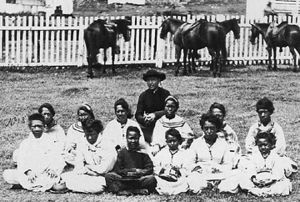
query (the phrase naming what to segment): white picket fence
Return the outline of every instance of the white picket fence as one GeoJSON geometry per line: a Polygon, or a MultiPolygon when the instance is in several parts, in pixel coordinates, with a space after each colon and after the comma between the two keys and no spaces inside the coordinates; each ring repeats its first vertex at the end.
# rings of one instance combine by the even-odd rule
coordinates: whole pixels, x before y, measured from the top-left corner
{"type": "MultiPolygon", "coordinates": [[[[0,16],[0,66],[20,66],[24,67],[29,66],[80,66],[87,65],[85,44],[83,38],[83,30],[98,17],[55,18],[46,19],[37,16],[13,17],[6,17],[0,16]]],[[[120,48],[120,54],[116,55],[115,64],[155,64],[160,67],[163,62],[171,63],[175,62],[175,49],[170,34],[165,41],[159,38],[160,26],[164,17],[150,16],[134,16],[130,27],[131,31],[131,40],[126,43],[121,36],[118,41],[120,48]]],[[[236,64],[255,64],[259,62],[265,62],[267,58],[266,46],[261,37],[256,45],[252,45],[249,41],[251,22],[243,16],[230,16],[219,15],[215,16],[206,16],[209,21],[220,21],[232,18],[240,18],[241,37],[238,41],[234,39],[233,33],[228,33],[226,41],[229,62],[236,64]]],[[[292,64],[293,60],[288,48],[284,48],[282,52],[277,54],[278,63],[292,64]]],[[[199,50],[200,57],[199,62],[205,64],[211,59],[206,48],[199,50]]],[[[190,22],[206,17],[198,14],[198,16],[177,17],[190,22]]],[[[299,24],[298,18],[288,18],[288,21],[293,24],[299,24]]],[[[109,49],[107,64],[111,64],[110,50],[109,49]]],[[[102,63],[102,54],[99,54],[99,62],[102,63]]],[[[266,22],[267,18],[256,21],[266,22]]],[[[278,22],[285,20],[284,18],[279,18],[278,22]]]]}

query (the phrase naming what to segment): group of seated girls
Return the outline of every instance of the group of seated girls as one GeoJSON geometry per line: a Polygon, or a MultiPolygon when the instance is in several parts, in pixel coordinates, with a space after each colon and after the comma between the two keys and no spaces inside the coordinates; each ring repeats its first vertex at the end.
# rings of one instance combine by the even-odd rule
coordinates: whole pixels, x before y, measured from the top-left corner
{"type": "Polygon", "coordinates": [[[55,110],[48,102],[39,107],[38,112],[29,116],[28,123],[31,132],[27,139],[23,140],[19,147],[13,154],[13,161],[17,163],[17,168],[5,170],[3,175],[6,182],[33,191],[42,191],[63,192],[70,191],[88,193],[101,193],[105,191],[123,195],[156,193],[169,195],[187,192],[200,195],[203,189],[213,189],[222,192],[236,193],[243,191],[259,196],[287,195],[291,193],[292,188],[291,179],[292,174],[297,171],[297,164],[285,155],[286,144],[283,131],[279,124],[270,119],[274,109],[273,103],[267,98],[260,99],[256,105],[259,121],[251,126],[245,141],[246,151],[243,155],[235,131],[223,120],[226,114],[225,107],[219,103],[212,104],[208,111],[201,116],[200,123],[203,135],[196,136],[186,121],[176,114],[179,107],[179,100],[173,96],[168,96],[165,100],[165,114],[156,122],[151,143],[146,142],[139,124],[131,119],[132,114],[128,103],[122,98],[115,102],[114,107],[116,118],[108,123],[104,129],[100,120],[96,120],[92,108],[87,104],[83,104],[77,110],[78,122],[70,126],[65,136],[63,128],[54,121],[55,110]]]}

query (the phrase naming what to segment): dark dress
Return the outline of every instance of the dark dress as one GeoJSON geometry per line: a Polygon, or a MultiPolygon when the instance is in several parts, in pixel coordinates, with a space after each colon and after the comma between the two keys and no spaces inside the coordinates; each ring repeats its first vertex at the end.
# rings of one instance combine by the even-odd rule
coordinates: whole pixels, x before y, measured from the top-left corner
{"type": "Polygon", "coordinates": [[[148,154],[142,153],[141,152],[128,150],[127,148],[123,148],[118,154],[117,160],[115,164],[112,172],[105,174],[105,178],[108,191],[115,193],[123,190],[136,189],[147,189],[151,192],[154,192],[157,183],[155,178],[153,174],[153,164],[148,154]],[[137,169],[141,169],[141,172],[137,175],[135,175],[137,169]]]}
{"type": "Polygon", "coordinates": [[[152,139],[152,135],[155,124],[158,119],[162,117],[165,113],[164,108],[165,104],[165,100],[170,94],[170,92],[160,87],[158,87],[158,88],[153,94],[153,90],[148,89],[145,91],[139,96],[136,113],[135,112],[135,117],[137,121],[140,125],[143,131],[145,139],[146,142],[151,143],[152,139]],[[154,113],[155,115],[155,121],[150,124],[146,124],[144,118],[144,114],[148,114],[150,113],[154,113]]]}

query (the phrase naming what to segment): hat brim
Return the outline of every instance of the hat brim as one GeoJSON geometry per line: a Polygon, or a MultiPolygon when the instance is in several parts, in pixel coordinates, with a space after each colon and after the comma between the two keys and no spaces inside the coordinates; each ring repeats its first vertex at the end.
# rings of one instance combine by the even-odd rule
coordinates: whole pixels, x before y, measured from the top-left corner
{"type": "Polygon", "coordinates": [[[143,74],[143,80],[146,81],[149,79],[147,78],[154,77],[160,79],[160,81],[162,81],[166,79],[166,75],[163,73],[157,73],[155,74],[143,74]]]}

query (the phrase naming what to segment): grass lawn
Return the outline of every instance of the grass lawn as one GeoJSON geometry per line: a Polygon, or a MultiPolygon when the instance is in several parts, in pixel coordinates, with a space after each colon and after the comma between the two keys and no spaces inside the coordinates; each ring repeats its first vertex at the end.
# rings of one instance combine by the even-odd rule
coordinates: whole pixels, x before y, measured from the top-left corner
{"type": "MultiPolygon", "coordinates": [[[[140,78],[147,68],[126,68],[117,68],[117,76],[112,76],[109,70],[107,75],[101,76],[100,71],[96,73],[96,78],[88,81],[84,69],[74,69],[25,73],[0,71],[0,98],[1,102],[0,109],[1,113],[0,124],[1,133],[0,140],[0,148],[1,176],[4,169],[12,168],[12,153],[26,136],[28,132],[26,116],[36,111],[39,105],[45,102],[52,103],[56,111],[56,118],[65,130],[76,120],[76,112],[78,105],[84,102],[88,102],[94,110],[96,117],[105,123],[114,118],[113,104],[118,98],[123,97],[131,104],[133,112],[135,110],[138,97],[141,92],[146,89],[146,83],[140,78]]],[[[276,72],[266,71],[266,66],[248,66],[232,69],[224,73],[222,78],[212,78],[205,67],[192,76],[184,76],[174,77],[174,69],[169,67],[161,70],[167,74],[167,79],[162,83],[163,87],[169,90],[179,98],[180,106],[178,114],[186,118],[195,133],[200,135],[201,131],[198,123],[200,115],[208,110],[209,106],[214,102],[221,102],[226,106],[228,113],[226,119],[237,133],[241,144],[244,150],[244,140],[250,126],[258,119],[255,109],[255,103],[261,97],[266,96],[273,100],[275,107],[275,111],[272,118],[280,123],[284,130],[287,143],[287,155],[293,158],[296,162],[300,163],[300,136],[300,84],[299,73],[294,73],[289,69],[279,66],[280,70],[276,72]]],[[[285,197],[260,198],[242,193],[236,195],[224,194],[208,191],[199,196],[184,194],[176,196],[162,196],[154,195],[146,196],[124,197],[107,194],[96,195],[71,193],[62,194],[42,193],[37,193],[20,190],[11,190],[9,185],[0,178],[0,195],[1,201],[125,201],[238,201],[300,201],[300,177],[298,173],[292,179],[293,189],[292,195],[285,197]]]]}

